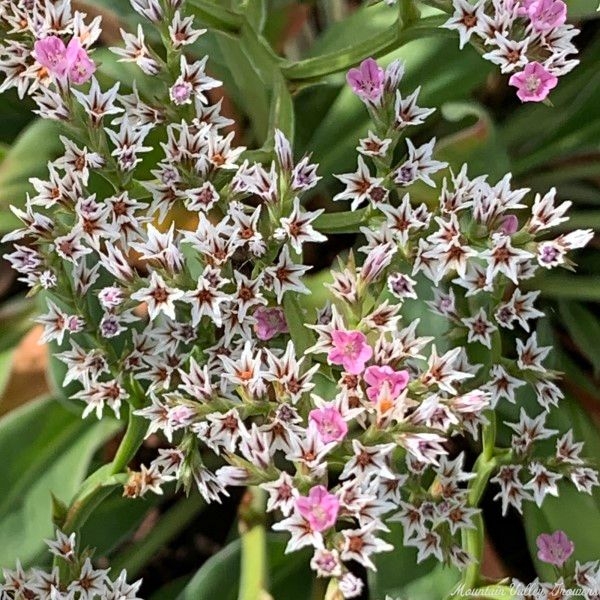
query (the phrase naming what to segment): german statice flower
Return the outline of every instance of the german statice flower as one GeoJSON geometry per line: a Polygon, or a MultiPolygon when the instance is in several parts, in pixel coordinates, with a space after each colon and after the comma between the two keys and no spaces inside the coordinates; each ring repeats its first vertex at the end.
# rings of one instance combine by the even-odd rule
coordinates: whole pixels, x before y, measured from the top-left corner
{"type": "MultiPolygon", "coordinates": [[[[401,90],[404,65],[396,60],[384,69],[372,58],[350,73],[348,81],[373,118],[373,129],[357,143],[356,172],[341,174],[334,199],[360,215],[359,247],[341,257],[325,283],[329,298],[309,311],[303,302],[316,285],[302,257],[306,244],[325,244],[327,229],[321,210],[307,208],[307,194],[322,178],[310,155],[295,157],[292,142],[281,130],[272,131],[274,150],[257,161],[236,140],[211,91],[221,84],[207,74],[208,56],[197,60],[182,53],[200,31],[185,9],[150,0],[131,0],[135,11],[144,19],[136,34],[124,33],[119,58],[136,64],[140,77],[160,75],[164,84],[156,96],[144,95],[142,85],[125,94],[118,84],[104,90],[90,72],[90,87],[78,88],[85,64],[82,57],[75,77],[42,78],[29,70],[39,31],[26,32],[25,52],[2,50],[3,88],[31,95],[45,116],[71,121],[72,106],[83,116],[77,143],[63,135],[61,156],[48,164],[48,177],[32,181],[36,194],[14,212],[23,225],[3,238],[15,247],[6,257],[29,287],[45,296],[44,339],[59,346],[56,356],[66,367],[64,379],[87,419],[127,411],[147,421],[147,435],[160,434],[165,443],[153,459],[128,475],[123,494],[132,498],[160,492],[173,480],[190,494],[194,488],[208,502],[221,502],[233,486],[261,486],[276,529],[288,535],[287,552],[309,547],[317,576],[332,578],[346,599],[359,596],[363,584],[347,567],[350,560],[375,569],[378,554],[394,549],[386,537],[390,521],[403,524],[404,544],[416,548],[419,562],[430,557],[462,569],[476,559],[461,548],[461,535],[473,527],[480,510],[468,492],[477,473],[466,468],[464,455],[453,450],[449,440],[461,435],[478,445],[500,402],[521,403],[520,393],[533,394],[540,407],[520,410],[518,421],[505,424],[512,436],[510,448],[501,448],[492,481],[504,511],[555,494],[560,479],[589,494],[598,483],[597,474],[570,433],[557,438],[554,456],[532,458],[536,443],[560,435],[546,425],[547,412],[562,399],[555,372],[544,366],[550,351],[533,330],[542,313],[534,306],[538,294],[522,285],[540,270],[572,266],[572,252],[591,241],[589,229],[555,235],[550,228],[565,221],[568,203],[556,204],[554,191],[529,201],[529,190],[516,187],[510,174],[493,183],[486,176],[470,177],[466,164],[456,174],[436,153],[436,138],[415,142],[408,135],[434,111],[419,105],[419,90],[401,90]],[[411,319],[408,307],[418,297],[447,322],[446,337],[425,320],[411,319]],[[164,27],[170,58],[168,65],[145,44],[149,27],[164,27]],[[433,194],[430,204],[417,204],[417,188],[426,184],[433,194]],[[17,55],[23,69],[11,70],[6,53],[17,55]],[[94,186],[99,174],[109,178],[111,186],[94,186]]],[[[472,35],[495,40],[495,18],[507,14],[532,37],[528,46],[568,42],[570,26],[541,31],[542,25],[563,18],[552,10],[525,17],[498,4],[496,17],[485,0],[473,6],[460,0],[454,22],[465,43],[472,35]]],[[[79,579],[68,583],[74,594],[81,592],[83,576],[99,588],[110,586],[107,574],[84,562],[79,579]]],[[[543,67],[554,76],[569,69],[550,50],[543,67]]],[[[45,49],[62,71],[62,44],[45,49]]],[[[69,35],[53,31],[65,43],[69,35]]],[[[64,31],[75,29],[69,18],[64,31]]]]}
{"type": "Polygon", "coordinates": [[[18,561],[15,570],[3,568],[3,581],[0,585],[0,597],[5,598],[29,598],[55,600],[61,599],[86,600],[97,598],[108,600],[143,600],[137,595],[143,581],[139,580],[132,584],[127,584],[127,573],[124,569],[114,580],[107,569],[95,569],[87,551],[81,552],[77,549],[75,533],[68,535],[57,529],[55,539],[45,540],[48,548],[54,559],[55,563],[51,569],[32,568],[24,569],[18,561]]]}

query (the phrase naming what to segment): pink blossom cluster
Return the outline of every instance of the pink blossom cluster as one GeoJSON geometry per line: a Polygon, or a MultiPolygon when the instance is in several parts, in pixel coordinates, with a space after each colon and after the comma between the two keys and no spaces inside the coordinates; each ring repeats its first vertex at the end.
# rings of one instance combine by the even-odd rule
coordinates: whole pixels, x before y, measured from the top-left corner
{"type": "Polygon", "coordinates": [[[517,95],[522,102],[539,102],[545,100],[558,83],[558,78],[572,70],[580,62],[570,56],[578,52],[571,40],[580,32],[567,22],[567,4],[562,0],[478,0],[473,4],[466,0],[452,0],[454,15],[442,26],[459,32],[461,49],[470,41],[476,40],[475,45],[482,53],[484,58],[499,66],[502,73],[510,74],[509,84],[517,88],[517,95]]]}
{"type": "MultiPolygon", "coordinates": [[[[557,482],[562,479],[589,493],[599,481],[570,432],[557,439],[555,456],[533,458],[534,443],[558,435],[544,426],[548,411],[563,398],[554,373],[543,365],[550,349],[539,344],[533,325],[543,314],[534,306],[538,293],[520,285],[540,270],[571,266],[569,254],[591,240],[589,229],[555,235],[550,229],[565,221],[570,202],[557,203],[555,189],[526,203],[529,189],[514,189],[510,174],[495,183],[468,175],[466,165],[457,174],[435,156],[435,139],[417,145],[406,134],[434,112],[418,106],[419,88],[408,94],[400,88],[404,67],[398,60],[383,68],[370,58],[350,73],[347,80],[375,118],[373,131],[358,141],[357,171],[336,175],[343,189],[333,198],[363,212],[360,245],[332,270],[326,284],[330,298],[315,310],[302,303],[316,285],[303,261],[304,244],[325,244],[322,209],[310,210],[304,204],[320,178],[310,156],[295,157],[291,140],[281,131],[273,131],[274,151],[266,162],[253,161],[225,130],[233,123],[211,99],[210,90],[220,84],[205,73],[207,59],[190,59],[181,49],[201,34],[179,3],[131,2],[145,20],[135,34],[123,32],[124,47],[113,50],[121,59],[138,64],[141,78],[160,74],[168,84],[155,97],[144,96],[141,85],[124,94],[118,82],[104,91],[93,74],[88,87],[79,89],[58,80],[25,85],[43,117],[71,123],[73,106],[86,115],[79,142],[62,136],[63,154],[48,165],[47,179],[31,179],[34,190],[23,209],[12,208],[23,225],[3,238],[15,247],[6,257],[33,292],[43,293],[49,309],[39,320],[65,369],[64,384],[87,415],[125,409],[148,420],[147,435],[159,434],[163,442],[153,462],[130,474],[124,494],[131,497],[160,492],[171,481],[196,489],[208,502],[220,502],[232,486],[260,486],[265,492],[273,529],[289,536],[288,553],[309,546],[316,575],[336,579],[345,599],[359,596],[363,583],[347,567],[352,560],[375,570],[377,554],[392,550],[388,523],[402,523],[404,545],[417,548],[419,562],[430,557],[463,568],[475,560],[462,546],[462,534],[473,528],[479,508],[469,500],[469,485],[477,474],[465,468],[465,453],[453,451],[450,439],[467,439],[476,446],[498,403],[520,403],[527,390],[541,405],[533,418],[522,407],[518,421],[505,424],[515,432],[493,479],[504,509],[557,494],[557,482]],[[169,66],[145,44],[145,28],[168,22],[168,50],[181,56],[169,66]],[[445,320],[449,335],[441,337],[428,321],[409,318],[410,303],[427,299],[429,308],[445,320]],[[415,183],[436,189],[436,203],[418,205],[412,197],[415,183]],[[516,335],[516,345],[503,348],[498,341],[503,329],[516,335]],[[113,189],[93,186],[99,172],[110,179],[113,189]],[[160,140],[149,159],[151,130],[160,140]],[[475,361],[482,352],[489,357],[483,365],[475,361]]],[[[73,33],[75,17],[69,17],[62,28],[73,33]]],[[[32,27],[30,47],[42,36],[32,27]]]]}
{"type": "Polygon", "coordinates": [[[52,74],[57,77],[66,77],[74,84],[83,84],[89,80],[95,70],[95,65],[82,45],[79,37],[73,37],[66,46],[58,36],[50,36],[35,42],[34,53],[36,60],[52,74]]]}
{"type": "Polygon", "coordinates": [[[70,0],[63,0],[47,2],[20,2],[9,0],[2,3],[0,14],[0,25],[11,34],[0,48],[0,73],[4,73],[4,79],[0,85],[0,93],[15,87],[20,98],[39,92],[41,99],[50,95],[49,87],[54,80],[59,94],[63,86],[85,84],[96,70],[96,64],[90,56],[90,50],[101,34],[101,17],[96,17],[90,23],[86,22],[86,14],[78,10],[73,10],[70,0]],[[33,38],[33,43],[26,41],[28,36],[33,38]]]}

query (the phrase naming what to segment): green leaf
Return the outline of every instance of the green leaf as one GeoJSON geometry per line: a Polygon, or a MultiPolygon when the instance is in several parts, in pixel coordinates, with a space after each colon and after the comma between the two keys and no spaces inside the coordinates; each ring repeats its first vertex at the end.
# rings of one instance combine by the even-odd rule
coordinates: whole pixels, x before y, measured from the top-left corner
{"type": "Polygon", "coordinates": [[[558,299],[572,299],[582,301],[600,301],[600,279],[595,276],[577,275],[555,274],[550,274],[537,277],[527,282],[527,289],[541,289],[542,295],[558,299]]]}
{"type": "Polygon", "coordinates": [[[591,374],[584,372],[576,361],[571,358],[571,352],[565,352],[560,346],[554,348],[553,354],[556,356],[557,363],[563,373],[568,386],[574,395],[578,397],[583,392],[600,402],[600,389],[592,380],[591,374]]]}
{"type": "Polygon", "coordinates": [[[381,5],[373,7],[362,7],[343,20],[333,24],[310,46],[308,57],[317,57],[326,54],[343,50],[357,43],[361,43],[381,35],[390,24],[394,16],[388,7],[381,5]]]}
{"type": "Polygon", "coordinates": [[[283,299],[283,303],[286,320],[289,329],[290,335],[294,343],[297,353],[301,354],[314,343],[313,332],[304,326],[306,318],[303,313],[297,297],[287,292],[283,299]]]}
{"type": "Polygon", "coordinates": [[[326,213],[322,214],[315,220],[313,224],[315,228],[324,233],[345,233],[358,232],[361,226],[366,225],[366,219],[367,209],[361,209],[351,212],[346,211],[326,213]]]}
{"type": "MultiPolygon", "coordinates": [[[[236,539],[211,558],[202,566],[176,600],[191,600],[215,598],[222,600],[236,600],[238,596],[239,578],[241,559],[241,545],[240,540],[236,539]]],[[[310,597],[310,592],[313,579],[308,564],[309,556],[306,552],[284,555],[287,539],[270,533],[267,538],[270,570],[269,577],[269,591],[274,598],[285,598],[285,600],[305,600],[310,597]]]]}
{"type": "Polygon", "coordinates": [[[454,587],[459,578],[457,570],[443,567],[433,559],[429,559],[417,565],[417,552],[415,548],[405,547],[402,542],[402,527],[398,524],[391,524],[391,532],[385,537],[396,547],[392,552],[381,554],[376,557],[377,573],[371,573],[369,578],[370,588],[375,598],[383,598],[387,596],[406,598],[413,600],[441,600],[447,596],[454,587]]]}
{"type": "Polygon", "coordinates": [[[426,17],[402,29],[397,20],[393,20],[393,13],[386,7],[382,5],[375,7],[362,7],[349,16],[327,28],[325,33],[312,45],[309,57],[300,61],[287,63],[283,70],[289,80],[311,80],[321,78],[326,75],[343,71],[369,57],[381,57],[411,40],[431,35],[447,35],[439,26],[444,20],[439,14],[426,17]]]}
{"type": "Polygon", "coordinates": [[[238,31],[242,23],[242,17],[226,7],[223,7],[205,0],[189,0],[188,5],[188,12],[198,18],[199,22],[211,28],[217,29],[223,32],[234,33],[238,31]]]}
{"type": "Polygon", "coordinates": [[[269,124],[269,140],[273,145],[274,131],[276,128],[281,130],[290,141],[293,142],[295,130],[295,121],[294,106],[291,94],[287,86],[287,82],[280,72],[277,72],[275,78],[271,101],[269,124]]]}
{"type": "MultiPolygon", "coordinates": [[[[0,164],[0,210],[5,209],[11,204],[21,207],[25,202],[25,195],[34,189],[29,182],[29,177],[37,177],[44,178],[47,173],[47,162],[55,158],[60,152],[62,145],[58,136],[61,131],[60,126],[50,120],[36,120],[21,133],[0,164]]],[[[5,231],[11,228],[3,224],[2,230],[5,231]]],[[[5,219],[4,213],[1,222],[5,219]]]]}
{"type": "Polygon", "coordinates": [[[169,582],[150,596],[149,600],[176,600],[183,591],[189,582],[191,577],[186,575],[169,582]]]}
{"type": "Polygon", "coordinates": [[[470,175],[480,175],[487,174],[493,180],[498,180],[510,170],[510,161],[505,147],[498,137],[494,123],[490,116],[484,107],[473,102],[458,101],[444,104],[441,108],[442,114],[446,120],[459,123],[475,116],[475,122],[464,129],[440,139],[437,145],[436,152],[438,159],[445,160],[457,172],[466,162],[470,175]]]}
{"type": "Polygon", "coordinates": [[[14,350],[11,348],[0,352],[0,400],[4,390],[9,380],[11,372],[12,359],[14,350]]]}
{"type": "Polygon", "coordinates": [[[185,496],[177,501],[175,505],[162,514],[160,519],[148,534],[140,540],[133,543],[120,554],[113,558],[112,565],[115,571],[119,572],[124,569],[133,576],[137,576],[145,565],[152,560],[158,551],[172,540],[192,523],[199,513],[207,504],[199,494],[193,494],[188,497],[185,496]]]}
{"type": "Polygon", "coordinates": [[[123,497],[121,489],[116,489],[91,515],[81,529],[81,538],[85,544],[96,549],[96,556],[107,555],[123,542],[130,537],[143,521],[147,514],[164,500],[162,496],[150,495],[145,498],[134,499],[123,497]],[[108,522],[111,526],[107,527],[108,522]]]}
{"type": "Polygon", "coordinates": [[[460,577],[459,572],[455,569],[437,565],[431,573],[410,582],[404,589],[405,596],[414,600],[441,600],[447,596],[456,586],[460,577]]]}
{"type": "Polygon", "coordinates": [[[586,19],[596,19],[600,18],[600,14],[598,11],[598,6],[595,0],[565,0],[568,7],[568,12],[569,20],[586,19]]]}
{"type": "Polygon", "coordinates": [[[239,9],[253,28],[260,33],[264,28],[268,11],[267,4],[267,0],[236,0],[239,9]]]}
{"type": "Polygon", "coordinates": [[[232,38],[220,35],[217,39],[218,47],[232,78],[233,87],[229,90],[232,94],[238,108],[242,111],[247,113],[252,122],[252,128],[260,144],[267,138],[270,110],[270,94],[271,82],[266,80],[268,76],[263,65],[259,66],[256,61],[257,56],[249,53],[245,44],[238,38],[232,38]]]}
{"type": "Polygon", "coordinates": [[[44,548],[43,540],[53,535],[52,512],[52,493],[62,502],[68,503],[84,478],[93,453],[110,436],[119,428],[115,421],[107,419],[100,422],[84,421],[64,408],[54,400],[46,399],[30,403],[0,420],[0,454],[3,460],[3,474],[0,484],[0,566],[12,567],[18,557],[25,564],[30,563],[44,548]]]}
{"type": "Polygon", "coordinates": [[[0,338],[0,353],[9,350],[18,344],[22,337],[31,327],[32,317],[37,314],[37,304],[35,299],[20,296],[10,299],[4,299],[0,311],[0,330],[3,334],[0,338]]]}
{"type": "Polygon", "coordinates": [[[585,357],[589,360],[593,367],[595,376],[600,374],[600,323],[595,315],[583,305],[575,301],[569,302],[563,301],[559,303],[559,309],[563,324],[568,331],[573,341],[585,357]]]}

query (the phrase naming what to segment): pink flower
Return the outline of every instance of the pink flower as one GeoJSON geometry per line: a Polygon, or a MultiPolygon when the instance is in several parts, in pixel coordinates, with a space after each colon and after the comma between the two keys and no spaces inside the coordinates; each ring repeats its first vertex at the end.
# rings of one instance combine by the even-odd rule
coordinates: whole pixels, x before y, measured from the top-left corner
{"type": "Polygon", "coordinates": [[[252,315],[256,319],[256,323],[254,329],[258,338],[263,341],[269,340],[279,333],[284,333],[288,331],[288,327],[283,310],[278,307],[269,308],[263,307],[259,307],[252,315]]]}
{"type": "Polygon", "coordinates": [[[378,102],[383,93],[384,87],[385,72],[377,63],[374,59],[368,58],[362,62],[358,68],[350,69],[347,74],[347,81],[354,93],[364,100],[374,103],[378,102]]]}
{"type": "Polygon", "coordinates": [[[535,3],[538,0],[513,0],[508,4],[506,6],[506,10],[511,11],[516,3],[518,5],[517,10],[517,14],[523,17],[527,17],[531,5],[535,3]]]}
{"type": "Polygon", "coordinates": [[[170,90],[170,97],[173,102],[178,105],[186,104],[187,103],[191,103],[191,99],[193,94],[193,87],[189,82],[185,81],[181,81],[175,83],[170,90]]]}
{"type": "Polygon", "coordinates": [[[533,29],[539,32],[546,32],[562,25],[566,22],[567,14],[567,5],[561,0],[536,0],[529,3],[526,10],[531,22],[533,29]]]}
{"type": "Polygon", "coordinates": [[[538,549],[538,558],[542,561],[559,567],[563,566],[574,551],[574,544],[567,536],[564,532],[559,530],[551,534],[540,534],[536,541],[538,549]]]}
{"type": "Polygon", "coordinates": [[[59,77],[64,77],[68,75],[70,81],[76,84],[80,84],[84,83],[90,79],[96,68],[94,63],[89,57],[86,50],[82,46],[78,37],[73,37],[66,47],[64,43],[61,39],[55,36],[50,36],[35,42],[34,51],[36,60],[51,73],[59,77]]]}
{"type": "Polygon", "coordinates": [[[320,532],[330,528],[335,524],[339,509],[339,500],[334,494],[330,494],[325,486],[320,485],[312,488],[307,496],[298,497],[296,501],[296,507],[301,516],[309,523],[313,531],[320,532]]]}
{"type": "Polygon", "coordinates": [[[328,357],[328,361],[332,364],[342,365],[345,371],[351,374],[359,374],[364,370],[365,364],[373,355],[373,349],[367,344],[365,335],[358,331],[333,330],[331,334],[332,343],[334,347],[329,351],[328,357]]]}
{"type": "Polygon", "coordinates": [[[82,47],[78,37],[73,37],[69,43],[66,50],[66,55],[69,65],[69,69],[68,73],[70,81],[78,85],[88,82],[96,68],[95,63],[89,57],[86,50],[82,47]]]}
{"type": "Polygon", "coordinates": [[[62,77],[68,72],[69,66],[66,55],[66,47],[63,41],[56,36],[50,36],[43,39],[35,41],[34,50],[36,60],[51,73],[62,77]]]}
{"type": "Polygon", "coordinates": [[[309,414],[309,421],[315,424],[322,442],[326,444],[332,442],[337,442],[342,440],[346,435],[348,430],[348,426],[338,409],[330,405],[319,409],[312,410],[309,414]]]}
{"type": "Polygon", "coordinates": [[[509,81],[510,85],[517,87],[517,96],[524,102],[532,101],[537,102],[544,100],[548,95],[551,89],[557,86],[558,78],[551,74],[538,62],[530,62],[522,72],[512,75],[509,81]]]}
{"type": "Polygon", "coordinates": [[[500,231],[507,235],[511,235],[515,233],[518,229],[519,224],[518,219],[515,215],[508,215],[503,218],[500,228],[500,231]]]}
{"type": "Polygon", "coordinates": [[[405,388],[409,379],[408,371],[404,370],[400,371],[395,371],[390,367],[385,365],[383,366],[372,366],[367,368],[364,374],[364,379],[368,385],[367,391],[367,395],[371,402],[376,402],[382,390],[383,386],[387,384],[390,396],[395,399],[405,388]]]}

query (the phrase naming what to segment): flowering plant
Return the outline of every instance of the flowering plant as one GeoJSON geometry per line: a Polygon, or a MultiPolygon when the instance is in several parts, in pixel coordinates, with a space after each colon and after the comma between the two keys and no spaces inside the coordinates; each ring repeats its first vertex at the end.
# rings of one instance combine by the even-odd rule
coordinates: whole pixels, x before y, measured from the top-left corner
{"type": "MultiPolygon", "coordinates": [[[[109,50],[131,79],[127,83],[106,68],[96,49],[102,30],[100,17],[90,18],[71,0],[4,0],[1,5],[3,91],[12,89],[35,104],[34,113],[60,127],[60,150],[43,177],[33,177],[24,206],[11,208],[19,222],[2,240],[12,248],[4,256],[41,303],[42,341],[51,345],[57,386],[83,419],[127,425],[115,451],[67,498],[54,488],[52,570],[6,570],[2,593],[8,598],[137,598],[141,584],[93,567],[85,526],[116,488],[131,502],[181,491],[189,498],[165,527],[198,512],[199,507],[237,497],[241,563],[239,598],[269,598],[267,549],[284,539],[276,555],[310,567],[314,598],[356,598],[367,593],[367,571],[376,572],[382,554],[415,548],[415,563],[432,560],[457,571],[465,588],[484,589],[488,582],[482,574],[484,527],[481,502],[489,487],[505,515],[538,506],[566,487],[591,496],[598,485],[597,460],[571,430],[556,429],[548,420],[563,400],[559,370],[547,365],[552,348],[544,343],[535,279],[553,270],[574,268],[574,253],[592,241],[591,228],[564,229],[572,202],[558,199],[555,187],[539,192],[517,185],[512,175],[473,174],[468,164],[449,165],[434,137],[423,137],[423,127],[437,109],[422,107],[421,90],[406,83],[411,64],[374,58],[422,36],[458,30],[461,48],[469,42],[505,74],[521,102],[547,102],[559,79],[575,67],[574,25],[567,24],[567,5],[561,0],[432,2],[432,11],[407,0],[380,13],[393,25],[380,36],[353,49],[293,62],[276,54],[263,34],[268,4],[251,0],[226,6],[206,0],[130,0],[135,13],[109,50]],[[355,140],[350,172],[327,172],[310,153],[295,150],[293,93],[342,73],[351,101],[368,115],[369,125],[355,140]],[[202,39],[213,31],[220,33],[221,70],[235,74],[237,102],[249,118],[248,132],[224,111],[217,65],[202,50],[202,39]],[[331,207],[315,205],[325,180],[333,190],[331,207]],[[332,238],[352,233],[351,248],[332,245],[332,238]],[[336,255],[317,272],[319,249],[336,255]],[[86,549],[76,552],[76,533],[86,549]]],[[[562,568],[574,550],[564,531],[538,538],[539,560],[562,568]]],[[[591,555],[568,583],[592,597],[600,572],[591,555]]]]}

